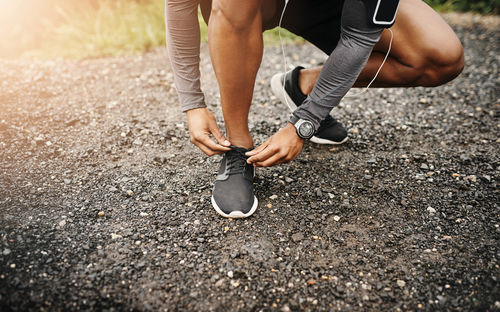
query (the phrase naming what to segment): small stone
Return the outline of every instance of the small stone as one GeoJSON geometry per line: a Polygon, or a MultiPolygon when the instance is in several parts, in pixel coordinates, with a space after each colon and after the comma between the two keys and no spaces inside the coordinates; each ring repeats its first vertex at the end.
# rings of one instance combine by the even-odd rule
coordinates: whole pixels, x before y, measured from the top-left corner
{"type": "Polygon", "coordinates": [[[97,216],[98,214],[98,217],[104,217],[105,216],[105,212],[103,211],[99,211],[101,212],[98,212],[97,216]]]}
{"type": "Polygon", "coordinates": [[[274,200],[278,198],[278,195],[273,195],[269,197],[271,200],[274,200]]]}
{"type": "Polygon", "coordinates": [[[115,192],[119,190],[115,187],[113,186],[111,186],[107,189],[111,192],[115,192]]]}
{"type": "Polygon", "coordinates": [[[402,288],[406,286],[406,282],[402,280],[397,280],[397,285],[402,288]]]}
{"type": "Polygon", "coordinates": [[[477,181],[477,177],[474,175],[469,175],[467,178],[468,180],[474,183],[478,182],[477,181]]]}
{"type": "Polygon", "coordinates": [[[424,163],[424,165],[423,163],[420,167],[420,169],[425,170],[429,170],[429,169],[428,165],[424,163]]]}
{"type": "Polygon", "coordinates": [[[200,220],[196,220],[192,223],[195,225],[200,225],[200,220]]]}
{"type": "Polygon", "coordinates": [[[223,285],[224,281],[224,279],[221,279],[219,280],[215,283],[216,288],[217,287],[221,287],[223,285]]]}
{"type": "Polygon", "coordinates": [[[226,226],[225,228],[224,226],[224,232],[228,232],[230,229],[230,228],[226,226]]]}
{"type": "Polygon", "coordinates": [[[141,146],[142,145],[142,141],[138,138],[134,140],[133,143],[134,145],[141,146]]]}
{"type": "Polygon", "coordinates": [[[14,263],[10,264],[10,268],[13,269],[17,268],[16,267],[16,265],[17,264],[14,263]]]}
{"type": "Polygon", "coordinates": [[[372,159],[368,159],[366,162],[370,164],[375,164],[377,162],[375,158],[370,158],[372,159]]]}
{"type": "Polygon", "coordinates": [[[316,192],[316,194],[318,197],[322,197],[322,195],[323,195],[321,190],[319,188],[316,192]]]}
{"type": "Polygon", "coordinates": [[[432,207],[428,206],[430,207],[427,207],[427,211],[431,214],[435,214],[436,212],[436,210],[432,207]]]}
{"type": "Polygon", "coordinates": [[[66,220],[61,220],[58,225],[59,225],[59,227],[63,228],[66,224],[66,220]]]}
{"type": "Polygon", "coordinates": [[[423,98],[422,97],[419,101],[420,104],[426,104],[427,103],[427,99],[423,98]]]}
{"type": "Polygon", "coordinates": [[[149,215],[148,213],[144,212],[140,212],[140,216],[143,217],[145,217],[149,215]]]}
{"type": "Polygon", "coordinates": [[[301,241],[304,237],[305,236],[301,233],[297,233],[293,234],[291,238],[293,242],[295,242],[296,243],[301,241]]]}
{"type": "Polygon", "coordinates": [[[11,250],[9,249],[4,249],[2,253],[5,257],[6,256],[10,254],[11,252],[11,250]]]}
{"type": "Polygon", "coordinates": [[[233,271],[229,271],[228,270],[227,275],[229,278],[233,278],[234,274],[233,271]]]}
{"type": "Polygon", "coordinates": [[[336,215],[333,217],[334,221],[338,222],[340,219],[340,217],[336,215]]]}
{"type": "Polygon", "coordinates": [[[310,285],[311,286],[316,284],[317,282],[317,281],[313,279],[309,279],[306,281],[307,285],[310,285]]]}
{"type": "Polygon", "coordinates": [[[350,133],[357,134],[359,133],[359,129],[357,128],[352,128],[350,131],[352,132],[350,133]]]}
{"type": "Polygon", "coordinates": [[[131,197],[134,193],[133,192],[132,190],[127,190],[126,192],[127,196],[131,197]]]}
{"type": "Polygon", "coordinates": [[[71,179],[64,179],[64,183],[67,185],[71,183],[71,179]]]}
{"type": "Polygon", "coordinates": [[[271,203],[268,203],[267,206],[267,208],[271,209],[273,207],[271,203]]]}
{"type": "Polygon", "coordinates": [[[239,281],[235,280],[231,280],[231,285],[235,288],[236,288],[240,285],[239,281]]]}
{"type": "Polygon", "coordinates": [[[122,238],[122,236],[118,234],[112,233],[111,234],[111,239],[114,240],[122,238]]]}
{"type": "Polygon", "coordinates": [[[294,181],[292,178],[286,177],[285,176],[285,181],[286,183],[290,183],[294,181]]]}

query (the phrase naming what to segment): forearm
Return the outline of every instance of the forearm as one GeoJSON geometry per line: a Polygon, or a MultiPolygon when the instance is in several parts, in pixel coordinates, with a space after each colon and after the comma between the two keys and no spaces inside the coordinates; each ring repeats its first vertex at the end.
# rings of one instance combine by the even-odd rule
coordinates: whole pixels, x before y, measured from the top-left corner
{"type": "Polygon", "coordinates": [[[200,58],[200,31],[198,19],[198,0],[166,0],[166,10],[165,15],[167,48],[174,76],[175,85],[178,93],[182,111],[186,111],[197,108],[206,107],[203,92],[201,91],[199,66],[200,58]]]}
{"type": "Polygon", "coordinates": [[[383,28],[371,25],[369,22],[364,4],[361,0],[345,0],[344,7],[342,13],[342,22],[341,37],[337,46],[327,60],[313,89],[305,101],[294,113],[298,117],[313,122],[317,130],[320,123],[341,100],[354,84],[358,76],[365,65],[372,51],[373,47],[378,41],[381,35],[383,28]]]}

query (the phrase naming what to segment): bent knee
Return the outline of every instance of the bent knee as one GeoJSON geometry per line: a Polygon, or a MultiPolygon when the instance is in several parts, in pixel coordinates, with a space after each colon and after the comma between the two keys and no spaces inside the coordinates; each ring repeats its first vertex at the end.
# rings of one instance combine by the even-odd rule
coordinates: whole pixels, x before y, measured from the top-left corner
{"type": "Polygon", "coordinates": [[[425,55],[425,59],[423,62],[422,70],[423,76],[421,81],[422,86],[430,87],[442,85],[456,78],[462,71],[464,67],[464,51],[461,43],[457,41],[454,43],[430,48],[425,55]]]}
{"type": "Polygon", "coordinates": [[[464,67],[464,54],[463,49],[461,43],[452,49],[444,49],[440,51],[442,52],[431,59],[431,64],[430,68],[426,72],[426,86],[438,86],[446,83],[452,80],[458,76],[462,71],[464,67]]]}
{"type": "Polygon", "coordinates": [[[237,1],[231,0],[216,0],[212,2],[211,16],[216,16],[223,19],[236,31],[243,31],[249,28],[260,16],[261,4],[261,0],[241,0],[237,1]]]}

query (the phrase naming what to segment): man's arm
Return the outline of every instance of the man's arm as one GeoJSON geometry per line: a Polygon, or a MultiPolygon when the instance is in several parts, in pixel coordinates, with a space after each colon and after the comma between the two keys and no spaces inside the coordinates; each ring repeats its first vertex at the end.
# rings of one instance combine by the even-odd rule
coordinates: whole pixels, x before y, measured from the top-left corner
{"type": "Polygon", "coordinates": [[[207,110],[203,93],[201,90],[199,65],[200,59],[200,31],[198,17],[198,0],[166,0],[166,37],[168,52],[174,74],[175,85],[178,93],[182,111],[186,113],[192,142],[197,146],[206,154],[210,156],[230,150],[229,147],[230,143],[224,137],[219,130],[215,119],[211,112],[207,110]],[[214,136],[218,144],[210,139],[210,135],[214,136]]]}

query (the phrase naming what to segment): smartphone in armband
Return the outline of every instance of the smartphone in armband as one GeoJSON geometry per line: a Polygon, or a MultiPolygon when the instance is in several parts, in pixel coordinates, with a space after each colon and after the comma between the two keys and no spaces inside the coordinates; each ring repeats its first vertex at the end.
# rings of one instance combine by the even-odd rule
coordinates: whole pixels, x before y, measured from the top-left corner
{"type": "Polygon", "coordinates": [[[382,26],[386,28],[390,27],[394,24],[399,4],[399,0],[362,0],[364,1],[368,11],[368,16],[371,23],[378,26],[382,26]]]}

